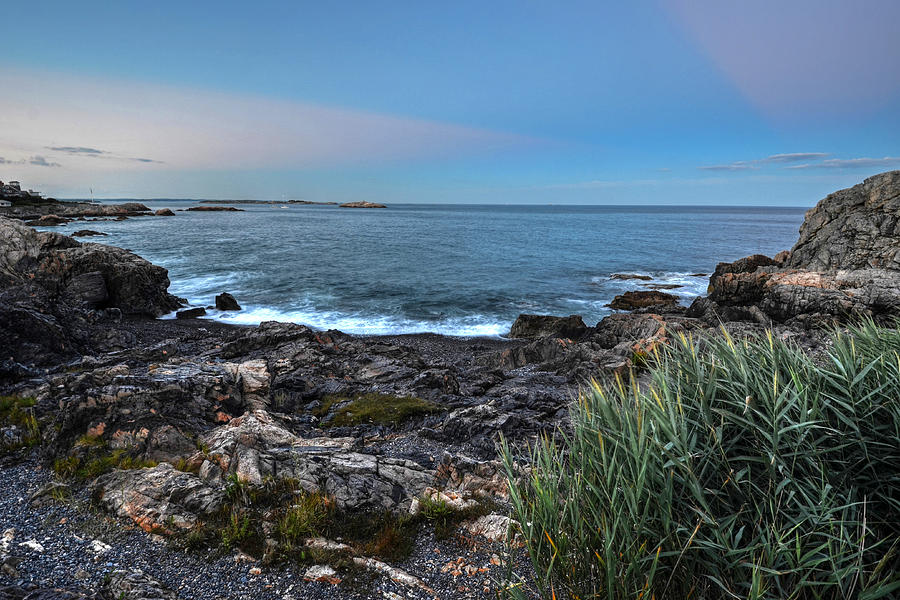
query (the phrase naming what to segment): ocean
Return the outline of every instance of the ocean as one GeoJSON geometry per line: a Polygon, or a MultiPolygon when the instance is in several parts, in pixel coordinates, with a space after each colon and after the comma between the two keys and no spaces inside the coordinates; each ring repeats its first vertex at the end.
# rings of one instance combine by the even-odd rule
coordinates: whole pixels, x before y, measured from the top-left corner
{"type": "MultiPolygon", "coordinates": [[[[756,253],[771,255],[794,245],[805,208],[620,206],[396,205],[383,209],[351,209],[332,206],[276,205],[238,205],[244,212],[176,212],[176,217],[141,217],[119,222],[75,222],[57,229],[64,232],[90,227],[109,236],[83,239],[127,248],[169,270],[172,293],[186,298],[192,306],[212,306],[216,293],[231,292],[244,309],[239,312],[209,311],[209,318],[251,325],[266,320],[290,321],[322,329],[335,328],[355,335],[430,332],[460,336],[494,336],[506,334],[519,313],[565,315],[580,314],[590,326],[612,311],[605,306],[616,294],[657,284],[679,286],[669,290],[687,302],[706,291],[709,276],[716,264],[756,253]],[[652,281],[612,279],[615,272],[652,276],[652,281]]],[[[185,209],[198,201],[143,201],[152,208],[185,209]]]]}

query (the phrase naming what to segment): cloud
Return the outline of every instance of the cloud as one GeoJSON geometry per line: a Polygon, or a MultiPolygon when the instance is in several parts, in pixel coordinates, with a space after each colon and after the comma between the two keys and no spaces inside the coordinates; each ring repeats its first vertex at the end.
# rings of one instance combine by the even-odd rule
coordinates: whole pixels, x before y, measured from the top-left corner
{"type": "Polygon", "coordinates": [[[760,168],[753,163],[745,161],[737,161],[729,164],[713,165],[706,165],[697,167],[702,170],[713,171],[739,171],[750,170],[760,168]]]}
{"type": "Polygon", "coordinates": [[[0,164],[13,165],[30,165],[44,167],[62,167],[60,163],[49,161],[42,155],[35,155],[27,158],[23,158],[18,160],[10,160],[0,157],[0,164]]]}
{"type": "Polygon", "coordinates": [[[875,158],[859,157],[861,158],[841,159],[829,159],[818,163],[808,164],[792,165],[785,168],[791,169],[831,169],[835,170],[859,168],[872,168],[881,167],[900,166],[900,157],[891,157],[875,158]]]}
{"type": "Polygon", "coordinates": [[[815,152],[816,153],[798,153],[776,154],[760,160],[760,162],[775,163],[789,163],[813,160],[818,160],[827,158],[831,154],[815,152]]]}
{"type": "Polygon", "coordinates": [[[807,152],[803,153],[784,153],[771,155],[763,158],[746,161],[737,161],[726,164],[700,166],[699,169],[710,171],[742,171],[759,169],[761,166],[772,165],[780,165],[804,161],[823,159],[832,155],[828,153],[814,152],[807,152]]]}
{"type": "Polygon", "coordinates": [[[0,99],[0,153],[10,154],[17,149],[41,155],[41,150],[64,154],[67,175],[97,178],[101,171],[110,173],[146,169],[163,169],[188,171],[333,168],[483,155],[536,144],[533,138],[431,120],[253,96],[5,68],[0,68],[4,91],[0,99]]]}
{"type": "Polygon", "coordinates": [[[35,155],[27,159],[27,163],[32,165],[46,167],[61,167],[60,163],[48,161],[44,156],[39,155],[35,155]]]}
{"type": "Polygon", "coordinates": [[[47,149],[57,152],[62,152],[72,154],[78,154],[92,156],[96,156],[103,155],[108,153],[102,150],[88,147],[76,146],[56,146],[58,147],[48,146],[47,149]]]}

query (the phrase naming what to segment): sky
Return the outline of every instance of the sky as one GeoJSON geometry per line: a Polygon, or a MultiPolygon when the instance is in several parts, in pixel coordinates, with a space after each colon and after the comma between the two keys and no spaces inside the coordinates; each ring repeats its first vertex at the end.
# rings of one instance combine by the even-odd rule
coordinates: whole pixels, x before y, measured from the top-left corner
{"type": "Polygon", "coordinates": [[[688,204],[810,206],[827,194],[900,166],[900,6],[896,0],[734,2],[677,0],[634,2],[402,2],[283,2],[55,1],[5,3],[0,50],[0,178],[59,197],[152,198],[298,199],[332,201],[545,204],[688,204]]]}

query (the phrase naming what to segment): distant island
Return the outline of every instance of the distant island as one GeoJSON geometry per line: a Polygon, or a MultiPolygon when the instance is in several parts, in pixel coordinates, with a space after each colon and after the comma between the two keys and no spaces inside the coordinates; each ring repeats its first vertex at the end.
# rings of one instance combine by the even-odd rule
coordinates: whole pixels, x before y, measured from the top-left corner
{"type": "Polygon", "coordinates": [[[199,203],[206,204],[248,204],[271,205],[296,204],[301,205],[337,205],[337,202],[321,202],[302,200],[288,200],[284,201],[266,200],[203,200],[199,203]]]}
{"type": "Polygon", "coordinates": [[[351,202],[340,204],[339,207],[348,208],[387,208],[387,206],[383,204],[363,201],[358,201],[356,202],[351,202]]]}

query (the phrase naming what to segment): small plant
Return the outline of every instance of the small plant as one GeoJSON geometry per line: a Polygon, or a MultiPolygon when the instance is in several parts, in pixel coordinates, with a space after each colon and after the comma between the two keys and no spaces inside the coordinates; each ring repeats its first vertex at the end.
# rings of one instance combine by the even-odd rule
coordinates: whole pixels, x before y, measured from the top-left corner
{"type": "Polygon", "coordinates": [[[11,427],[22,431],[10,439],[0,440],[0,454],[11,452],[24,448],[30,448],[40,443],[41,437],[40,427],[34,412],[35,398],[12,396],[0,396],[0,427],[11,427]]]}
{"type": "Polygon", "coordinates": [[[334,512],[334,503],[330,498],[318,493],[302,493],[286,510],[278,522],[278,533],[283,543],[289,547],[308,537],[320,535],[324,527],[334,512]]]}
{"type": "Polygon", "coordinates": [[[239,547],[252,537],[252,524],[250,518],[241,510],[237,508],[233,508],[221,531],[221,536],[222,546],[227,550],[239,547]]]}
{"type": "Polygon", "coordinates": [[[350,396],[330,395],[323,398],[320,406],[312,413],[322,419],[322,427],[345,426],[353,426],[363,424],[397,425],[415,417],[439,413],[444,409],[434,403],[415,397],[401,397],[377,393],[369,393],[350,396]]]}

